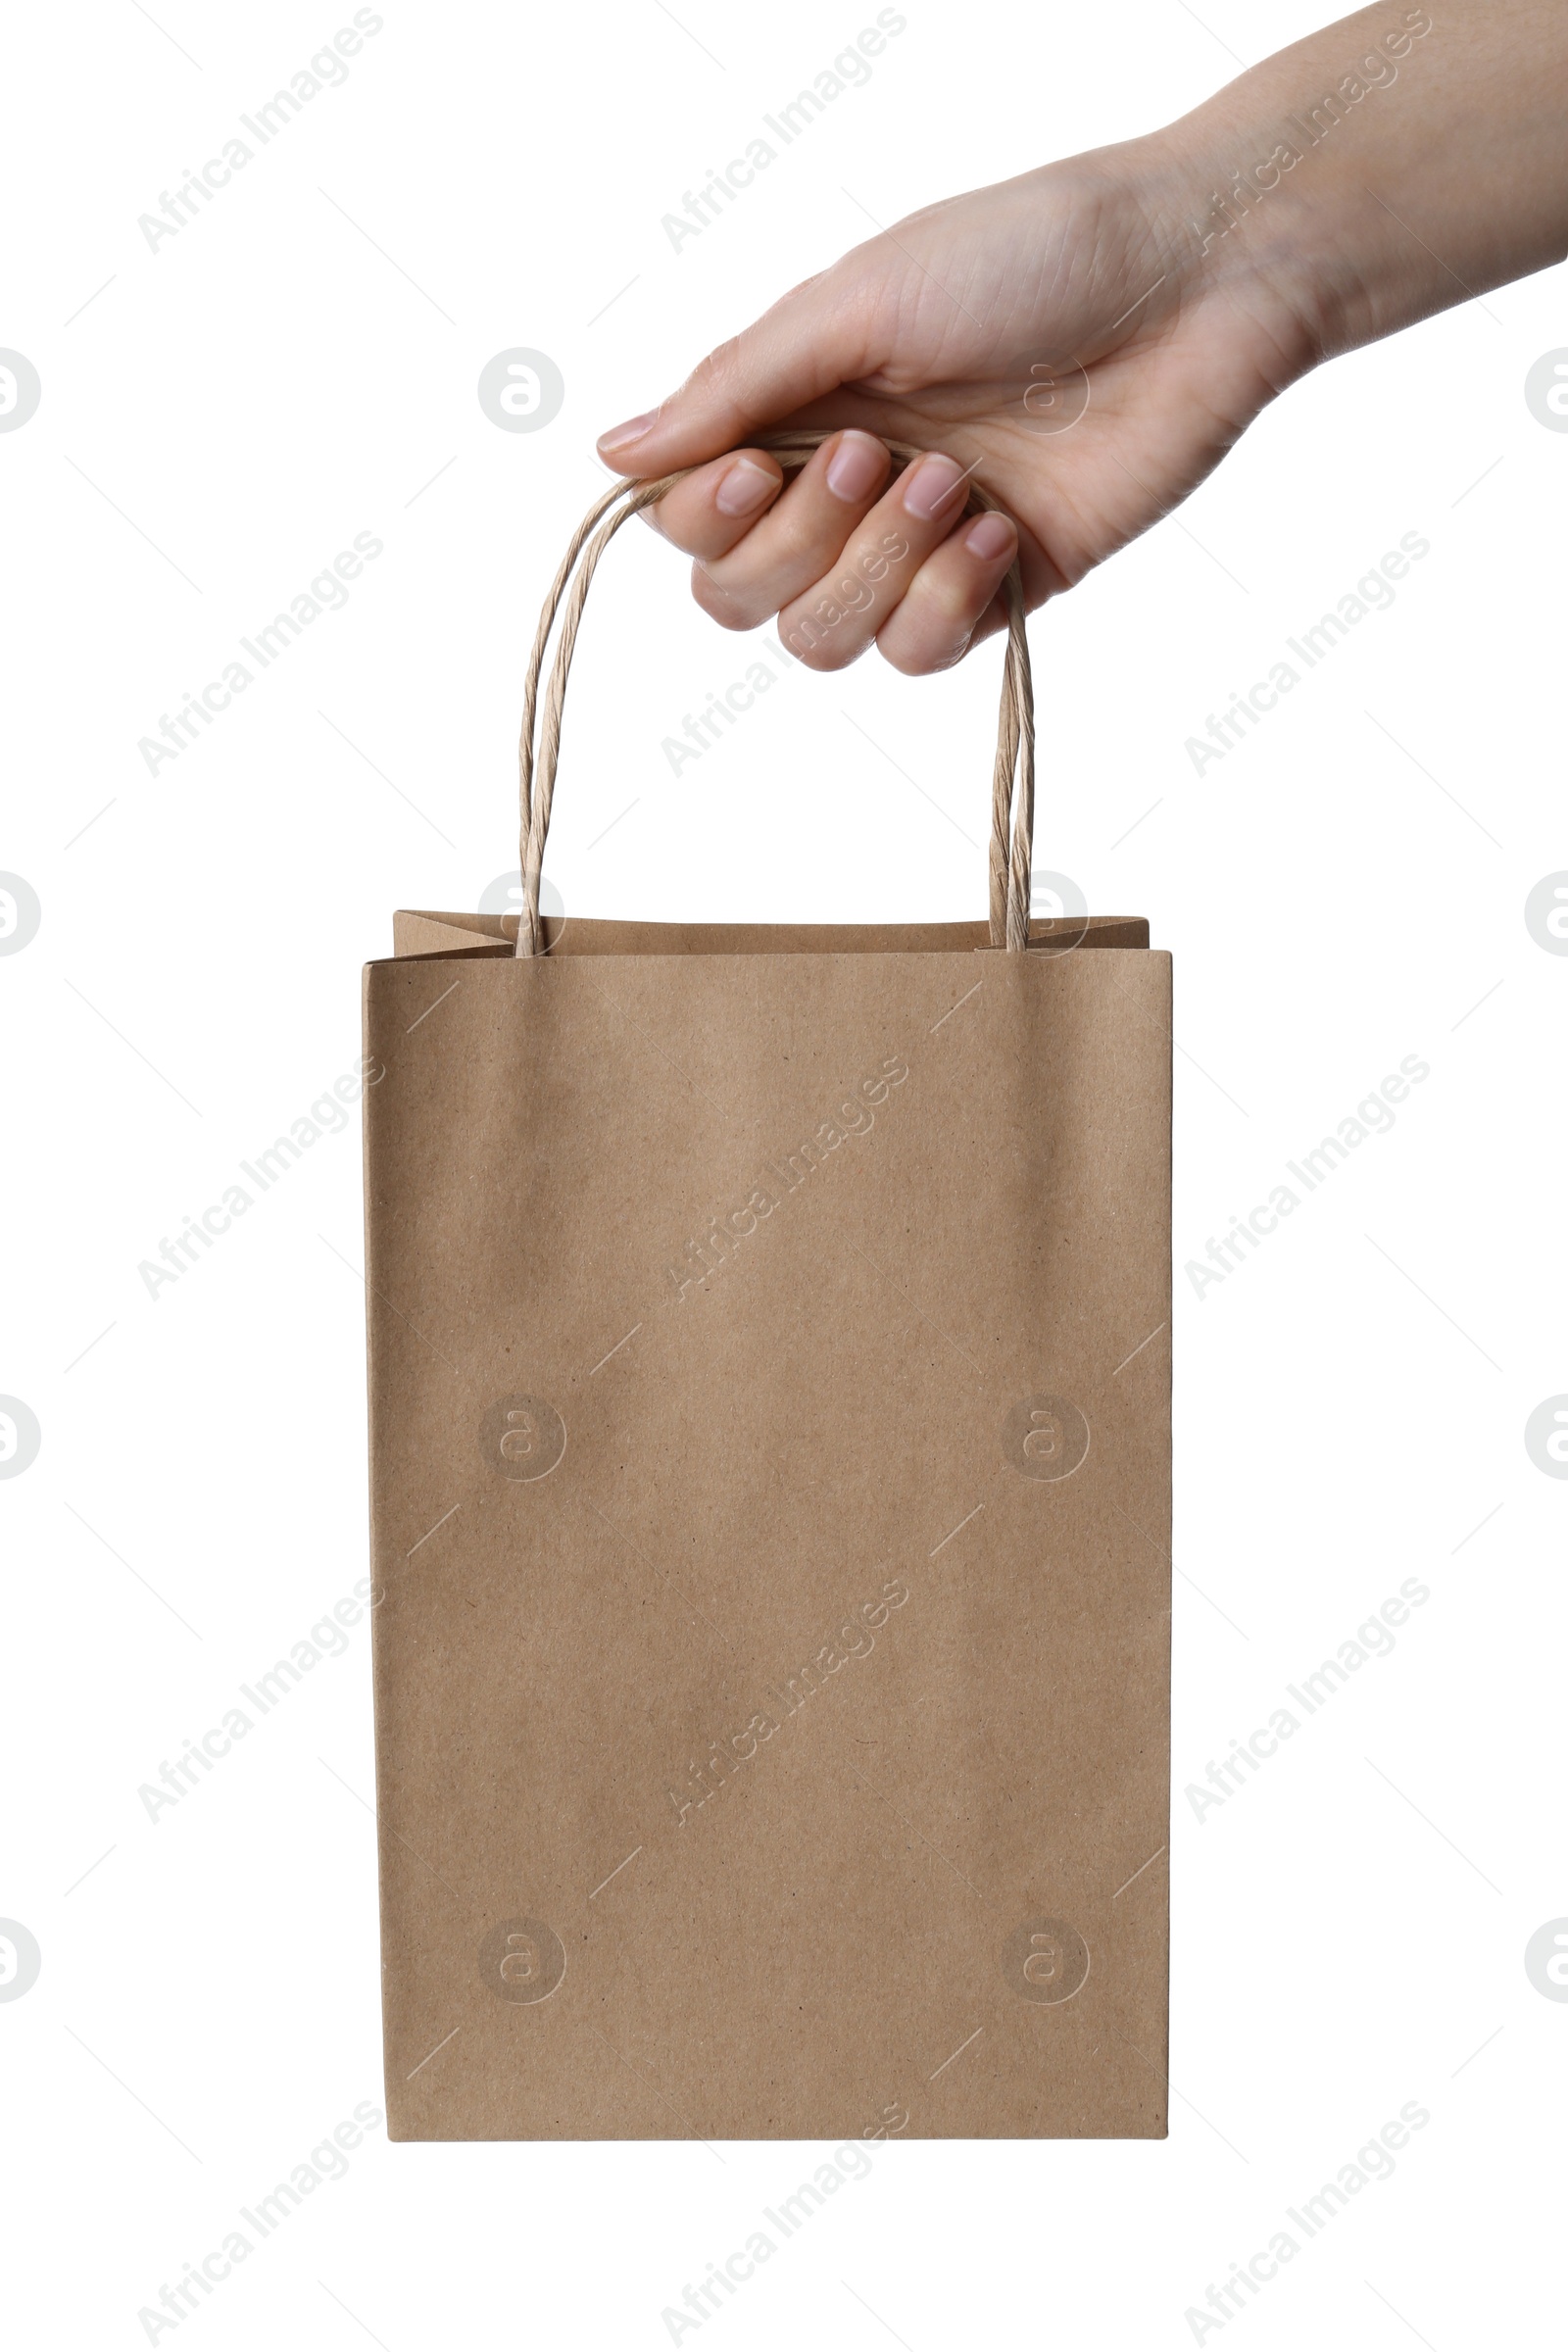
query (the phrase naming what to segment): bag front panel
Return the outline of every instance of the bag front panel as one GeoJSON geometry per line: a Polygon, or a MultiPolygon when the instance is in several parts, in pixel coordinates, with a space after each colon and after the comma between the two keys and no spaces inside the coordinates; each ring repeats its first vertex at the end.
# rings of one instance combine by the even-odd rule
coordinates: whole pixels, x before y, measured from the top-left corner
{"type": "Polygon", "coordinates": [[[1052,956],[958,954],[423,958],[369,967],[366,1045],[387,1073],[367,1097],[368,1248],[386,2050],[390,2124],[398,2137],[846,2136],[896,2111],[925,2135],[1157,2134],[1164,2131],[1165,1884],[1169,1711],[1169,958],[1110,950],[1052,956]]]}

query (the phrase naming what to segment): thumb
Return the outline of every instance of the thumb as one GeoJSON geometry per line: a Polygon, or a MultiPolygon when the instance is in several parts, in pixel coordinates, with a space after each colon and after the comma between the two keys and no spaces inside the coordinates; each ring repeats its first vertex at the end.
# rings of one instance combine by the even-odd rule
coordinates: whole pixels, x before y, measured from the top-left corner
{"type": "Polygon", "coordinates": [[[749,327],[709,354],[676,392],[652,411],[606,431],[596,444],[601,458],[617,472],[646,478],[720,456],[865,372],[860,303],[845,288],[842,264],[793,288],[749,327]]]}

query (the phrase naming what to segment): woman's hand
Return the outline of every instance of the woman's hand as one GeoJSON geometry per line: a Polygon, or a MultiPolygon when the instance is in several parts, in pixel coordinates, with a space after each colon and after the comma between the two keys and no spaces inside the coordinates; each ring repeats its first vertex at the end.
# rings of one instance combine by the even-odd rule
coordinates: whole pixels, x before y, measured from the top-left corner
{"type": "Polygon", "coordinates": [[[783,641],[812,667],[839,669],[875,642],[897,668],[915,674],[949,667],[1000,617],[997,594],[1020,536],[999,515],[961,519],[972,473],[1021,525],[1023,578],[1030,605],[1071,584],[1192,489],[1307,357],[1302,333],[1285,308],[1222,270],[1186,283],[1195,239],[1172,218],[1173,172],[1153,142],[1055,166],[926,210],[849,254],[709,357],[659,412],[603,437],[600,453],[619,469],[646,476],[696,464],[701,468],[651,511],[664,536],[692,557],[695,599],[721,625],[750,630],[778,612],[783,641]],[[792,425],[844,426],[787,486],[777,461],[748,436],[792,425]],[[884,437],[932,452],[893,480],[884,437]]]}
{"type": "Polygon", "coordinates": [[[669,541],[694,558],[694,596],[721,625],[750,630],[777,612],[784,641],[813,668],[841,668],[871,644],[908,674],[946,668],[1003,618],[998,588],[1017,551],[1030,606],[1072,584],[1190,493],[1274,395],[1320,359],[1562,256],[1568,225],[1560,128],[1568,97],[1568,10],[1537,0],[1449,0],[1439,25],[1424,9],[1369,9],[1268,60],[1165,132],[1083,156],[926,209],[852,251],[714,352],[660,410],[604,435],[599,450],[617,470],[645,478],[697,466],[650,514],[669,541]],[[790,484],[755,436],[799,425],[840,428],[790,484]],[[1017,519],[961,519],[969,475],[1017,519]],[[883,436],[932,452],[893,480],[883,436]]]}

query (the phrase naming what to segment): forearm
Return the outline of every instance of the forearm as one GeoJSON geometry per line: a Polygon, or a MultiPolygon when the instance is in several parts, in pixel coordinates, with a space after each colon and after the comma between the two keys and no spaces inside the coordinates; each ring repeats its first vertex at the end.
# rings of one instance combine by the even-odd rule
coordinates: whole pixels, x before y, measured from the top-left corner
{"type": "Polygon", "coordinates": [[[1335,24],[1254,67],[1166,132],[1172,203],[1187,217],[1170,224],[1188,259],[1182,273],[1195,292],[1204,279],[1266,288],[1301,326],[1300,367],[1398,329],[1431,313],[1560,261],[1568,251],[1568,8],[1559,0],[1434,0],[1430,9],[1391,0],[1335,24]]]}

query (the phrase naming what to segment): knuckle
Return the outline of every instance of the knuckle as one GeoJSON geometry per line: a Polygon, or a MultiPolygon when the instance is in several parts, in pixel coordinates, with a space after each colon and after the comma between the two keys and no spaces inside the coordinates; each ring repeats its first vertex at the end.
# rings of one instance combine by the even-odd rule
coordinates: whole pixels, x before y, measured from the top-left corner
{"type": "Polygon", "coordinates": [[[784,646],[803,665],[819,672],[831,667],[828,642],[823,632],[804,615],[780,613],[777,632],[784,646]]]}
{"type": "Polygon", "coordinates": [[[780,508],[776,545],[780,561],[793,569],[827,570],[843,553],[842,533],[832,532],[829,517],[785,505],[780,508]]]}
{"type": "Polygon", "coordinates": [[[730,337],[714,347],[701,360],[682,385],[682,391],[712,388],[723,384],[732,370],[739,348],[739,337],[730,337]]]}
{"type": "Polygon", "coordinates": [[[879,641],[879,650],[893,667],[907,676],[925,676],[939,674],[957,665],[969,650],[972,631],[965,627],[958,636],[935,645],[929,638],[911,639],[891,634],[887,642],[879,641]]]}
{"type": "Polygon", "coordinates": [[[754,629],[766,614],[755,613],[747,600],[735,596],[718,584],[704,565],[699,563],[692,566],[691,589],[694,600],[705,613],[719,625],[735,632],[754,629]]]}
{"type": "Polygon", "coordinates": [[[830,641],[818,647],[809,661],[809,665],[818,672],[827,673],[840,671],[852,665],[864,649],[862,642],[838,643],[830,641]]]}
{"type": "Polygon", "coordinates": [[[730,549],[699,560],[715,594],[728,600],[734,607],[755,613],[760,620],[780,610],[791,591],[778,592],[776,580],[777,566],[771,561],[763,562],[762,551],[752,543],[752,532],[744,533],[730,549]]]}
{"type": "Polygon", "coordinates": [[[865,650],[868,639],[858,630],[819,625],[808,616],[798,616],[786,627],[781,619],[780,633],[785,645],[807,666],[818,673],[838,672],[852,665],[865,650]]]}
{"type": "Polygon", "coordinates": [[[932,628],[951,635],[961,633],[966,638],[974,623],[977,599],[972,582],[949,578],[922,582],[923,616],[932,628]]]}

